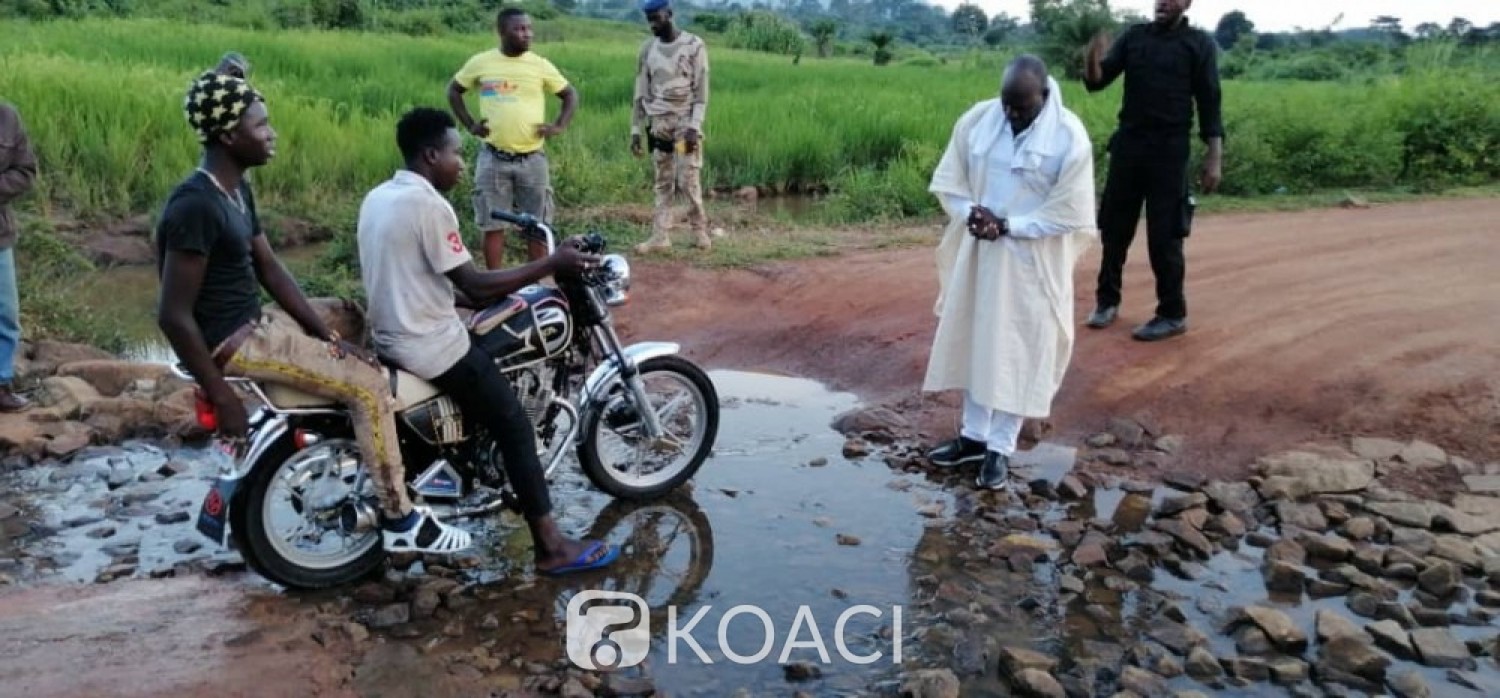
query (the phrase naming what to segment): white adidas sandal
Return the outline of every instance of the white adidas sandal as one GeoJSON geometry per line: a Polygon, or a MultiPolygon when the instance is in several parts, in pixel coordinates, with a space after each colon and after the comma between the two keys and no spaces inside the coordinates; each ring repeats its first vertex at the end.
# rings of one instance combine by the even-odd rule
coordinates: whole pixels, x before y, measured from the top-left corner
{"type": "Polygon", "coordinates": [[[382,536],[385,550],[389,553],[418,553],[446,555],[462,551],[472,546],[472,535],[464,530],[442,522],[426,507],[418,507],[414,510],[419,514],[418,522],[406,531],[394,531],[382,528],[382,536]]]}

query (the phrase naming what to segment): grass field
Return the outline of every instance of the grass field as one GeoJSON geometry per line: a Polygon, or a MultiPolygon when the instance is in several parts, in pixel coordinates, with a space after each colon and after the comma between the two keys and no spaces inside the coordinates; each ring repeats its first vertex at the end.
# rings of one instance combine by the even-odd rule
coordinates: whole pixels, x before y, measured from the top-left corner
{"type": "MultiPolygon", "coordinates": [[[[443,105],[446,79],[469,54],[492,46],[489,34],[428,38],[345,32],[254,31],[155,20],[113,19],[0,25],[0,95],[21,107],[43,160],[42,200],[78,215],[116,216],[150,211],[194,162],[197,150],[178,109],[189,78],[230,48],[247,53],[255,65],[254,83],[267,95],[281,140],[279,159],[256,175],[264,204],[284,214],[316,218],[347,208],[398,165],[392,135],[396,115],[413,105],[443,105]]],[[[852,59],[804,60],[715,48],[707,136],[706,185],[833,189],[827,216],[849,222],[935,211],[924,187],[954,120],[970,103],[993,95],[1002,54],[941,65],[895,65],[879,68],[852,59]]],[[[1428,168],[1454,183],[1480,184],[1500,174],[1500,81],[1434,72],[1427,76],[1376,78],[1360,84],[1226,82],[1227,193],[1247,195],[1426,184],[1408,170],[1412,133],[1442,127],[1464,132],[1462,143],[1428,145],[1440,158],[1428,168]]],[[[560,205],[565,209],[648,200],[649,165],[626,152],[633,60],[644,28],[585,20],[542,22],[537,50],[554,61],[578,87],[583,103],[571,131],[549,144],[560,205]]],[[[1085,120],[1101,151],[1118,109],[1118,89],[1087,96],[1077,84],[1066,84],[1065,100],[1085,120]]],[[[461,192],[454,202],[468,209],[461,192]]]]}
{"type": "MultiPolygon", "coordinates": [[[[89,19],[78,21],[0,22],[0,98],[20,107],[42,161],[39,193],[22,204],[35,231],[46,231],[49,219],[109,220],[155,213],[167,191],[195,165],[199,150],[179,111],[187,82],[229,49],[248,54],[280,135],[278,160],[254,174],[259,202],[270,221],[291,217],[337,233],[328,253],[303,280],[313,292],[357,294],[350,236],[358,200],[399,166],[393,131],[398,114],[415,105],[443,106],[446,81],[467,56],[495,45],[488,32],[420,38],[396,34],[250,29],[155,19],[89,19]]],[[[848,235],[818,225],[861,224],[873,244],[904,244],[899,228],[863,225],[937,214],[927,183],[957,116],[976,101],[994,96],[1006,52],[976,52],[944,62],[929,57],[879,68],[856,58],[801,59],[722,48],[721,38],[709,34],[713,81],[706,132],[706,187],[827,192],[794,226],[767,225],[721,208],[715,222],[736,230],[706,263],[733,264],[834,252],[848,245],[848,235]]],[[[1342,83],[1225,81],[1226,163],[1224,194],[1202,200],[1204,210],[1294,207],[1333,201],[1345,189],[1367,192],[1372,201],[1448,190],[1493,194],[1500,177],[1500,75],[1488,53],[1459,62],[1441,51],[1415,56],[1419,69],[1342,83]]],[[[649,202],[650,164],[628,155],[629,102],[635,54],[646,33],[642,26],[562,17],[538,23],[538,51],[555,62],[581,92],[581,109],[569,132],[548,144],[561,219],[568,228],[581,222],[602,228],[619,247],[645,236],[639,209],[649,202]]],[[[22,236],[22,304],[30,336],[60,336],[117,348],[119,334],[70,289],[88,265],[55,239],[37,234],[22,236]]],[[[1070,82],[1062,87],[1066,103],[1085,121],[1101,158],[1119,106],[1119,86],[1092,96],[1070,82]]],[[[466,183],[450,195],[473,241],[466,183]]]]}

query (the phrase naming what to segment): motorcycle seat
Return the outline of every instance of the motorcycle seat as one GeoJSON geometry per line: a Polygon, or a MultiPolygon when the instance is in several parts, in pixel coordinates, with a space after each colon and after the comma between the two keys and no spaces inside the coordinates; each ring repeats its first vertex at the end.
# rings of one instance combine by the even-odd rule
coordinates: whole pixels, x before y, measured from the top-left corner
{"type": "Polygon", "coordinates": [[[505,321],[519,313],[527,307],[526,301],[518,295],[511,295],[476,313],[469,320],[469,330],[476,335],[483,336],[505,321]]]}

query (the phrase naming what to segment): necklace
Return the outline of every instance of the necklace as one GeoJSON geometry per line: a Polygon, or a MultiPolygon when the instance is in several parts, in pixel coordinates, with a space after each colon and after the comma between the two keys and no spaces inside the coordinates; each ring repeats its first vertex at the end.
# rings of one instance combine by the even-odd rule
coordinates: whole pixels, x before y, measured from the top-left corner
{"type": "Polygon", "coordinates": [[[241,192],[237,191],[232,195],[219,181],[213,173],[200,166],[197,170],[207,176],[219,191],[243,214],[247,213],[243,197],[241,192]]]}

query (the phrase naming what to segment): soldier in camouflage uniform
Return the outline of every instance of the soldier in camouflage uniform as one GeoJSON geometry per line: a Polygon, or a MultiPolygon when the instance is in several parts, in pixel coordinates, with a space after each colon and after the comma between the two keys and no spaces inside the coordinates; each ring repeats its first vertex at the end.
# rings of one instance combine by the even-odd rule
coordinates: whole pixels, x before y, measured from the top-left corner
{"type": "Polygon", "coordinates": [[[701,38],[674,27],[672,11],[667,0],[644,0],[641,7],[654,36],[642,45],[638,62],[633,99],[631,142],[632,153],[638,157],[643,154],[642,131],[644,126],[654,165],[655,210],[651,237],[636,248],[642,253],[671,246],[670,231],[673,221],[672,205],[676,194],[684,195],[690,203],[690,220],[698,247],[707,248],[711,246],[700,181],[702,162],[702,129],[708,95],[708,59],[706,47],[701,38]]]}

